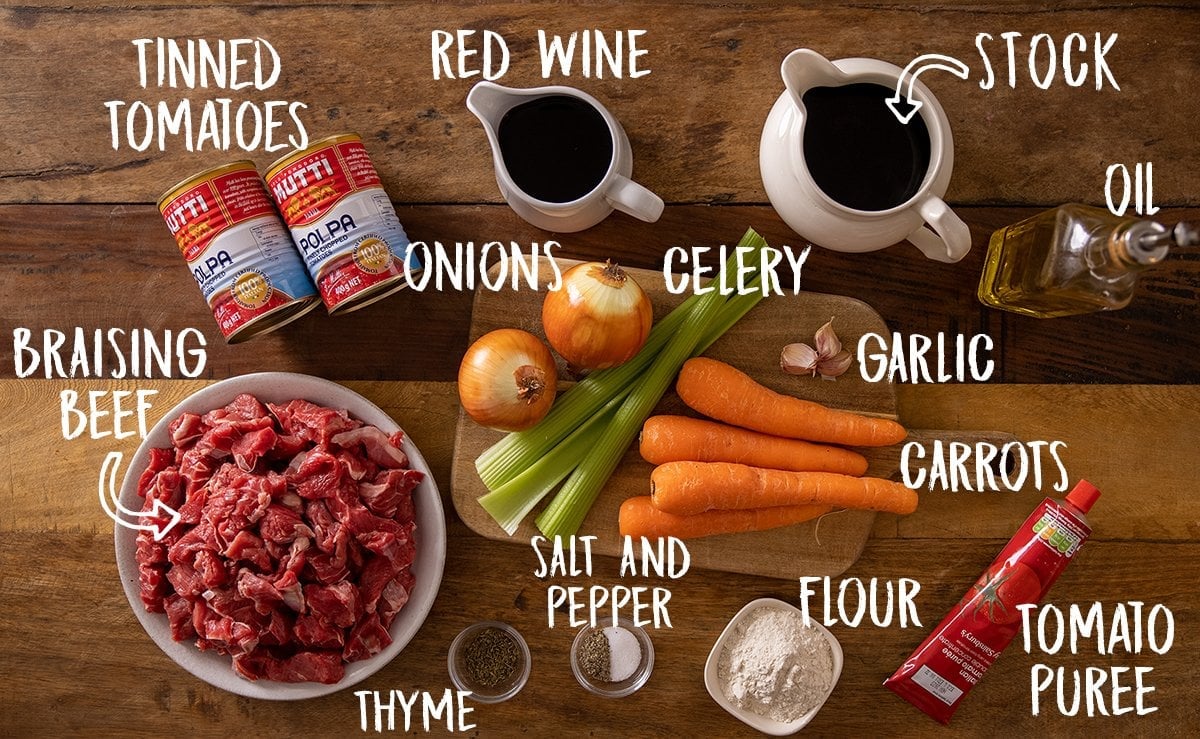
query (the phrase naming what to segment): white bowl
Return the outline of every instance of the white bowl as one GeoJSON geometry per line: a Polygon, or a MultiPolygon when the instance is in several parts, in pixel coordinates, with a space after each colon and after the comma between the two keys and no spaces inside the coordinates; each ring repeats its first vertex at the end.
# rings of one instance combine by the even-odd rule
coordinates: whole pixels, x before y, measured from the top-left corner
{"type": "Polygon", "coordinates": [[[823,626],[810,616],[809,626],[823,635],[832,649],[833,673],[829,689],[818,705],[804,715],[791,722],[780,722],[738,707],[727,699],[722,690],[718,674],[718,665],[722,651],[740,623],[752,612],[761,607],[767,607],[794,611],[799,617],[802,613],[800,609],[784,601],[773,598],[762,598],[752,601],[738,611],[717,639],[706,662],[704,675],[706,688],[715,702],[732,715],[762,733],[777,736],[790,735],[805,727],[817,714],[828,699],[839,679],[843,665],[843,652],[837,639],[823,626]]]}
{"type": "MultiPolygon", "coordinates": [[[[239,695],[267,700],[297,700],[329,694],[356,684],[383,668],[409,643],[429,613],[439,589],[445,561],[446,535],[443,507],[437,485],[422,455],[406,434],[402,447],[412,467],[426,476],[413,492],[416,521],[416,555],[412,566],[415,583],[410,598],[396,616],[389,629],[393,643],[371,658],[346,664],[344,679],[334,684],[277,682],[268,680],[249,681],[235,674],[230,657],[199,650],[192,641],[174,642],[166,614],[146,612],[140,599],[136,555],[136,531],[122,526],[115,526],[116,559],[122,584],[133,611],[153,641],[181,667],[207,683],[239,695]]],[[[142,502],[136,491],[138,478],[148,464],[150,448],[170,446],[167,425],[184,412],[203,413],[226,405],[241,393],[250,393],[263,402],[283,403],[299,397],[321,405],[347,410],[353,417],[376,426],[389,435],[401,427],[375,404],[342,385],[320,378],[295,373],[265,372],[230,378],[201,389],[167,412],[149,433],[128,464],[119,499],[124,507],[140,511],[142,502]]]]}

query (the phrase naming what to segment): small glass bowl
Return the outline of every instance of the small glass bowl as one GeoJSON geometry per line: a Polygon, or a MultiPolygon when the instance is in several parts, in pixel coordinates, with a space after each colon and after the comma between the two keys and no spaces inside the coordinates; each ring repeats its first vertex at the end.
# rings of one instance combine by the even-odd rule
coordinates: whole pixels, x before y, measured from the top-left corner
{"type": "Polygon", "coordinates": [[[627,696],[639,690],[648,680],[652,672],[654,660],[654,649],[648,633],[642,628],[634,625],[630,620],[622,618],[618,620],[618,625],[630,632],[636,637],[641,648],[641,659],[633,674],[624,680],[616,682],[605,682],[592,680],[584,671],[579,661],[579,651],[586,637],[594,630],[603,630],[603,625],[595,627],[585,626],[576,635],[571,648],[571,665],[573,673],[580,684],[591,693],[608,698],[617,698],[627,696]]]}
{"type": "Polygon", "coordinates": [[[469,698],[480,703],[498,703],[508,700],[520,692],[527,682],[531,671],[531,656],[527,643],[518,631],[506,623],[495,621],[485,621],[471,625],[458,634],[449,647],[448,660],[448,669],[451,680],[458,689],[471,692],[469,698]],[[465,662],[465,653],[475,636],[489,628],[499,629],[511,637],[518,647],[518,663],[510,679],[496,686],[484,687],[474,683],[465,662]]]}

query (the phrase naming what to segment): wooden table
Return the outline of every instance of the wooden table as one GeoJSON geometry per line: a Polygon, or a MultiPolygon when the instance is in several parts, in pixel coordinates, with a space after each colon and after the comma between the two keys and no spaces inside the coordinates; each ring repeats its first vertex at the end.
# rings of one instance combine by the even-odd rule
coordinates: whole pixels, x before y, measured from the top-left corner
{"type": "MultiPolygon", "coordinates": [[[[944,731],[879,686],[955,601],[1040,498],[1032,489],[1013,494],[930,494],[917,514],[901,521],[881,515],[863,556],[845,577],[920,580],[921,628],[834,627],[848,657],[841,683],[810,729],[823,735],[1048,733],[1059,734],[1195,734],[1200,724],[1194,690],[1200,571],[1200,507],[1194,493],[1200,432],[1200,353],[1193,334],[1200,316],[1200,257],[1189,251],[1146,278],[1131,308],[1107,315],[1039,321],[986,310],[973,298],[987,237],[996,228],[1065,201],[1102,203],[1105,166],[1152,160],[1160,219],[1200,218],[1197,91],[1200,87],[1200,12],[1184,1],[1125,8],[1095,2],[828,6],[823,3],[548,4],[544,3],[266,3],[246,8],[35,1],[0,11],[0,280],[0,331],[116,327],[204,331],[208,361],[200,380],[123,381],[17,378],[9,339],[0,343],[0,620],[0,734],[343,735],[359,731],[359,703],[351,691],[292,705],[235,698],[193,678],[164,656],[140,629],[118,585],[109,521],[95,504],[95,478],[104,450],[135,448],[137,440],[63,440],[56,400],[61,389],[158,388],[154,418],[203,382],[263,369],[305,372],[345,382],[375,400],[405,425],[429,458],[447,501],[457,403],[452,383],[469,328],[470,293],[406,293],[336,320],[315,315],[245,345],[224,346],[155,209],[156,195],[182,177],[243,153],[112,149],[104,100],[179,99],[182,91],[138,88],[132,39],[153,37],[266,38],[281,54],[284,74],[272,89],[243,97],[305,101],[313,135],[359,131],[410,234],[417,239],[542,241],[551,236],[521,222],[498,198],[484,135],[462,102],[474,79],[432,81],[428,45],[432,29],[491,29],[504,34],[514,57],[503,84],[538,85],[537,30],[646,28],[648,77],[569,81],[605,101],[630,132],[637,178],[669,202],[662,220],[651,226],[617,215],[585,233],[557,236],[563,255],[658,268],[668,246],[731,243],[751,224],[775,244],[800,242],[765,203],[755,155],[762,120],[782,87],[775,70],[787,51],[806,44],[830,57],[873,56],[901,64],[924,52],[946,53],[978,65],[974,34],[1021,31],[1020,52],[1033,34],[1120,33],[1106,58],[1122,90],[1032,86],[1023,67],[1016,87],[989,90],[933,72],[925,79],[948,111],[956,141],[956,167],[948,199],[971,227],[975,249],[957,266],[933,265],[907,245],[863,257],[816,251],[804,270],[804,288],[865,299],[901,333],[988,333],[996,342],[997,373],[989,385],[899,386],[901,418],[912,427],[1004,430],[1025,438],[1068,439],[1071,475],[1091,477],[1106,492],[1093,517],[1098,534],[1049,596],[1054,604],[1162,603],[1175,617],[1175,643],[1166,654],[1099,655],[1086,639],[1078,655],[1026,653],[1017,641],[944,731]],[[1152,714],[1063,718],[1052,704],[1030,716],[1030,670],[1036,663],[1067,667],[1150,666],[1152,714]]],[[[444,657],[452,636],[469,623],[494,617],[518,626],[533,649],[534,677],[517,699],[469,713],[481,735],[591,733],[650,735],[750,733],[707,698],[700,673],[708,649],[730,616],[745,602],[766,594],[797,602],[798,582],[701,570],[662,584],[671,588],[672,629],[655,632],[656,668],[649,684],[632,697],[610,702],[586,695],[570,677],[567,652],[574,630],[545,628],[548,584],[618,583],[616,560],[599,560],[592,578],[538,580],[530,547],[484,540],[467,529],[448,506],[449,553],[441,592],[426,624],[402,655],[359,688],[440,693],[449,686],[444,657]]],[[[262,170],[275,156],[259,150],[250,155],[262,170]]]]}

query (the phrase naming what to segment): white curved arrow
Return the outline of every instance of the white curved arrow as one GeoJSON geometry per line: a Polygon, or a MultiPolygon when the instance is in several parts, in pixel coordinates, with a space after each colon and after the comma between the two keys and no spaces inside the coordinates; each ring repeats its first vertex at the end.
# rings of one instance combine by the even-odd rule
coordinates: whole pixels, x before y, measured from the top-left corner
{"type": "Polygon", "coordinates": [[[919,74],[928,69],[940,69],[950,72],[960,79],[966,80],[969,75],[969,67],[963,62],[953,57],[937,54],[924,54],[912,60],[904,69],[898,78],[895,95],[885,101],[888,107],[902,124],[907,124],[924,104],[913,98],[914,85],[919,74]],[[902,98],[902,91],[906,76],[908,80],[907,94],[903,96],[904,103],[910,108],[905,113],[900,106],[902,98]]]}
{"type": "Polygon", "coordinates": [[[147,512],[130,510],[121,504],[115,490],[116,473],[123,459],[122,452],[109,452],[101,466],[98,489],[101,506],[107,515],[120,525],[130,529],[151,531],[155,541],[160,541],[180,520],[180,513],[168,505],[157,499],[153,499],[151,510],[147,512]],[[168,522],[163,526],[157,523],[144,525],[127,521],[121,515],[130,516],[136,519],[146,516],[157,518],[168,518],[168,522]]]}

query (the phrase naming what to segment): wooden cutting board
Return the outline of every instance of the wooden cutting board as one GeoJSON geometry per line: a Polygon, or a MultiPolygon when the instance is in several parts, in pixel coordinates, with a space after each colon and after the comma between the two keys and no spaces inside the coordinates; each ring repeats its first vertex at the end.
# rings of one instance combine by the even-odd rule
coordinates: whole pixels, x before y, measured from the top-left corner
{"type": "MultiPolygon", "coordinates": [[[[763,301],[705,354],[728,362],[774,390],[844,409],[896,418],[896,396],[891,384],[864,382],[856,366],[836,381],[789,375],[779,369],[780,351],[788,342],[812,343],[816,330],[831,318],[844,345],[852,350],[865,333],[890,334],[882,318],[865,303],[846,297],[802,292],[797,295],[773,295],[763,301]]],[[[844,571],[860,556],[876,517],[874,512],[843,511],[816,521],[771,531],[710,537],[687,541],[693,567],[788,578],[800,575],[835,575],[844,571]]],[[[475,501],[487,491],[475,471],[474,460],[503,434],[479,426],[460,412],[452,471],[452,497],[456,510],[471,529],[485,537],[527,544],[538,532],[532,521],[549,500],[549,495],[522,524],[514,536],[509,537],[475,501]]],[[[591,550],[598,554],[620,555],[622,542],[617,529],[617,512],[622,501],[631,496],[648,494],[651,467],[631,448],[607,484],[578,532],[596,537],[591,550]]],[[[476,292],[470,334],[471,341],[496,328],[517,327],[544,338],[540,316],[544,292],[507,289],[495,292],[480,290],[476,292]]],[[[662,273],[632,268],[629,272],[652,299],[656,321],[686,297],[667,293],[662,273]]],[[[898,448],[865,451],[872,464],[869,474],[891,478],[898,470],[898,448]]],[[[688,413],[671,389],[655,412],[688,413]]],[[[560,361],[560,378],[566,375],[560,361]]]]}

